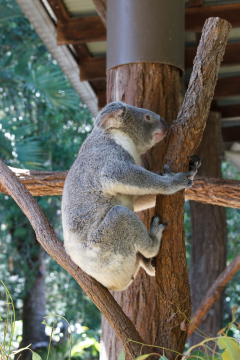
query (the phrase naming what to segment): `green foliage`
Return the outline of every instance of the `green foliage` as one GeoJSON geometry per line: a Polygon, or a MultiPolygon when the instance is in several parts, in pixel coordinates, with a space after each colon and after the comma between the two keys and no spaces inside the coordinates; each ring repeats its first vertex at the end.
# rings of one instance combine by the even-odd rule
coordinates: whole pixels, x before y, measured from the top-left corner
{"type": "MultiPolygon", "coordinates": [[[[200,332],[203,339],[201,342],[195,345],[188,349],[184,355],[177,352],[173,350],[158,346],[154,345],[148,345],[137,342],[129,339],[129,341],[142,345],[142,347],[152,347],[157,348],[162,350],[163,355],[156,353],[152,353],[140,355],[134,359],[137,360],[143,360],[147,358],[152,355],[156,355],[160,356],[159,360],[168,360],[165,354],[165,351],[168,351],[178,355],[178,357],[181,356],[181,360],[235,360],[240,359],[240,340],[228,336],[230,329],[234,326],[240,327],[240,323],[237,323],[236,312],[238,306],[234,306],[232,313],[232,320],[226,327],[219,331],[218,336],[214,338],[209,337],[196,328],[195,332],[200,332]]],[[[125,354],[123,349],[118,358],[118,360],[125,360],[125,354]]],[[[189,319],[186,318],[185,314],[181,312],[185,319],[190,323],[189,319]]]]}
{"type": "Polygon", "coordinates": [[[28,350],[32,352],[32,359],[35,360],[56,360],[68,360],[72,359],[79,360],[95,360],[98,358],[98,354],[100,350],[100,343],[95,339],[96,335],[86,327],[78,326],[77,333],[72,331],[71,326],[66,319],[61,316],[52,314],[49,316],[45,317],[45,319],[51,318],[55,319],[52,326],[47,324],[46,319],[42,322],[46,327],[50,328],[50,336],[49,347],[46,353],[44,349],[40,352],[41,356],[30,348],[31,344],[16,351],[12,349],[12,342],[15,326],[15,310],[12,298],[5,284],[1,282],[5,289],[6,301],[5,305],[6,309],[4,319],[0,316],[0,321],[4,321],[4,326],[2,338],[2,342],[0,346],[0,360],[8,360],[18,353],[20,356],[23,350],[28,350]],[[59,328],[54,326],[58,318],[63,319],[67,324],[69,331],[68,340],[51,347],[52,339],[57,336],[59,328]]]}
{"type": "MultiPolygon", "coordinates": [[[[59,68],[57,64],[38,37],[32,26],[24,16],[14,0],[0,0],[0,19],[0,36],[1,42],[0,53],[0,156],[8,165],[20,168],[51,170],[65,170],[69,169],[76,157],[82,143],[92,128],[93,120],[91,115],[59,68]]],[[[20,320],[23,299],[31,288],[35,280],[39,265],[38,261],[39,247],[32,228],[20,209],[9,196],[0,193],[0,270],[16,304],[16,317],[20,320]]],[[[62,316],[67,317],[72,324],[78,323],[86,325],[92,329],[100,328],[100,313],[68,273],[46,255],[46,288],[47,312],[54,310],[62,316]]],[[[57,234],[62,238],[61,217],[61,201],[60,196],[37,198],[38,202],[45,212],[57,234]]],[[[4,292],[0,288],[0,301],[4,296],[4,292]]],[[[93,337],[98,340],[100,334],[96,333],[93,337]]],[[[2,307],[0,302],[0,312],[2,307]]]]}

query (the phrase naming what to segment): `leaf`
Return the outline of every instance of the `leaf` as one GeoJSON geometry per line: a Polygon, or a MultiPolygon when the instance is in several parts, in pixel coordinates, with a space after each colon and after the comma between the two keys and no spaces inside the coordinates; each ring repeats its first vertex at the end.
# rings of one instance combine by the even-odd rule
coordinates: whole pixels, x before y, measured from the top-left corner
{"type": "Polygon", "coordinates": [[[234,339],[229,337],[223,336],[221,337],[219,337],[217,341],[218,347],[221,349],[225,349],[225,352],[221,353],[223,354],[221,355],[223,360],[233,360],[240,359],[240,348],[238,342],[234,339]]]}
{"type": "Polygon", "coordinates": [[[186,319],[184,319],[180,325],[180,329],[183,331],[186,331],[187,329],[186,323],[186,319]]]}
{"type": "Polygon", "coordinates": [[[232,313],[234,316],[237,309],[237,305],[236,304],[233,308],[232,313]]]}
{"type": "Polygon", "coordinates": [[[151,355],[153,354],[144,354],[146,355],[141,355],[136,358],[135,360],[143,360],[147,358],[151,355]]]}
{"type": "Polygon", "coordinates": [[[3,321],[2,317],[0,315],[0,321],[3,321]]]}
{"type": "Polygon", "coordinates": [[[46,321],[44,320],[40,323],[46,325],[47,325],[46,321]]]}
{"type": "Polygon", "coordinates": [[[166,356],[163,354],[160,358],[159,360],[168,360],[166,356]]]}
{"type": "Polygon", "coordinates": [[[193,353],[191,353],[190,357],[187,358],[187,360],[192,360],[203,359],[204,355],[200,350],[198,350],[194,351],[193,353]]]}
{"type": "Polygon", "coordinates": [[[118,358],[118,360],[125,360],[125,356],[124,351],[123,349],[118,358]]]}
{"type": "Polygon", "coordinates": [[[232,313],[232,322],[235,322],[236,320],[235,313],[237,309],[237,308],[236,304],[233,308],[232,313]]]}
{"type": "Polygon", "coordinates": [[[39,356],[41,355],[39,355],[35,352],[32,352],[32,360],[41,360],[43,359],[39,356]]]}

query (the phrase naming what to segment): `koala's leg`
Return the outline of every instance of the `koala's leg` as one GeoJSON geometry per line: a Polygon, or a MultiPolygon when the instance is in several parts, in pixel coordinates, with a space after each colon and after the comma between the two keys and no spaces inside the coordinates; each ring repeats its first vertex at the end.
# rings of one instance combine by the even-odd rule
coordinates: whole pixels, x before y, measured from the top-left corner
{"type": "Polygon", "coordinates": [[[99,264],[96,269],[95,273],[90,274],[100,282],[111,290],[123,290],[132,282],[140,266],[143,266],[153,276],[153,269],[147,261],[143,261],[143,258],[151,258],[156,256],[159,250],[162,232],[166,226],[159,223],[159,217],[155,217],[152,222],[150,234],[137,215],[127,208],[117,205],[109,211],[98,228],[92,232],[88,240],[101,248],[98,258],[99,264]],[[139,257],[138,253],[141,253],[141,260],[139,257]]]}
{"type": "Polygon", "coordinates": [[[134,277],[134,279],[136,275],[139,268],[139,267],[143,267],[147,274],[151,276],[155,276],[155,268],[153,258],[148,259],[143,256],[142,254],[138,253],[137,256],[137,261],[138,267],[134,277]]]}

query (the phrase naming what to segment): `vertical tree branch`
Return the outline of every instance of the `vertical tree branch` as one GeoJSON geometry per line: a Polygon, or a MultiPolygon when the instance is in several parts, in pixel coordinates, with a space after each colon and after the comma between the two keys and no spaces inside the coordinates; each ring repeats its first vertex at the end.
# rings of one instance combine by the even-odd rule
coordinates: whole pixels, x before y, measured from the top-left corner
{"type": "MultiPolygon", "coordinates": [[[[184,171],[188,170],[189,156],[194,154],[201,141],[213,96],[220,67],[231,25],[224,20],[217,18],[210,18],[205,23],[194,63],[194,67],[185,98],[177,119],[171,127],[167,140],[167,151],[165,155],[165,163],[168,163],[174,172],[184,171]]],[[[158,338],[161,342],[161,346],[183,352],[188,333],[181,330],[180,325],[186,315],[189,320],[191,312],[191,301],[186,258],[184,224],[184,190],[170,196],[157,196],[156,213],[160,214],[165,222],[169,225],[163,234],[162,245],[157,259],[156,280],[157,281],[161,329],[158,338]],[[166,321],[178,311],[171,321],[166,321]]],[[[174,359],[173,354],[167,353],[168,359],[174,359]]]]}

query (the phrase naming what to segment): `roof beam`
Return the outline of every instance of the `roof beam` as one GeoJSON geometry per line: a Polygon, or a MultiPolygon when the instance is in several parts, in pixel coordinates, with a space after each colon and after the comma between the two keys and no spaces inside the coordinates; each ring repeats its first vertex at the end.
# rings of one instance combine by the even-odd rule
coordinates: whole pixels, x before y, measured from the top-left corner
{"type": "Polygon", "coordinates": [[[196,7],[203,6],[203,0],[189,0],[189,7],[196,7]]]}
{"type": "MultiPolygon", "coordinates": [[[[233,105],[229,105],[221,106],[217,107],[217,111],[221,113],[222,114],[222,118],[229,118],[240,117],[240,104],[235,104],[233,105]]],[[[240,138],[239,139],[240,141],[240,138]]]]}
{"type": "Polygon", "coordinates": [[[80,80],[83,81],[90,81],[101,80],[106,78],[106,58],[104,57],[96,57],[94,58],[88,58],[85,60],[80,62],[80,80]]]}
{"type": "MultiPolygon", "coordinates": [[[[86,42],[106,40],[106,28],[105,28],[107,19],[106,6],[106,0],[95,0],[94,2],[97,10],[101,18],[98,16],[94,16],[83,18],[79,18],[59,19],[58,26],[58,45],[67,44],[76,44],[86,42]]],[[[185,30],[189,32],[201,32],[206,19],[210,17],[220,17],[225,19],[231,23],[232,27],[240,27],[240,3],[234,3],[236,4],[231,4],[211,6],[196,6],[185,9],[185,30]]],[[[49,3],[54,2],[54,3],[58,0],[49,0],[49,3]]],[[[63,13],[62,8],[61,11],[63,13]]]]}
{"type": "Polygon", "coordinates": [[[101,20],[99,16],[95,15],[97,16],[93,16],[81,18],[71,18],[65,21],[58,21],[57,26],[57,45],[86,43],[89,42],[106,40],[106,29],[101,20]]]}
{"type": "Polygon", "coordinates": [[[230,4],[210,6],[196,7],[187,8],[185,11],[185,30],[188,32],[201,32],[204,24],[205,20],[210,17],[219,17],[224,19],[231,23],[232,27],[240,27],[240,3],[236,3],[234,4],[230,4]]]}
{"type": "Polygon", "coordinates": [[[93,0],[93,2],[98,13],[105,27],[107,27],[107,0],[93,0]]]}
{"type": "Polygon", "coordinates": [[[222,133],[223,141],[227,143],[230,142],[239,142],[240,138],[240,126],[232,126],[230,127],[222,127],[222,133]]]}
{"type": "MultiPolygon", "coordinates": [[[[232,43],[234,44],[229,44],[226,46],[226,50],[223,59],[222,66],[225,65],[225,66],[230,65],[239,65],[240,63],[240,43],[232,43]]],[[[186,47],[185,50],[185,65],[186,69],[192,68],[193,66],[193,61],[196,55],[197,47],[186,47]]]]}
{"type": "Polygon", "coordinates": [[[240,76],[231,76],[233,77],[219,78],[215,89],[214,98],[228,97],[232,96],[236,96],[240,95],[240,76]]]}

